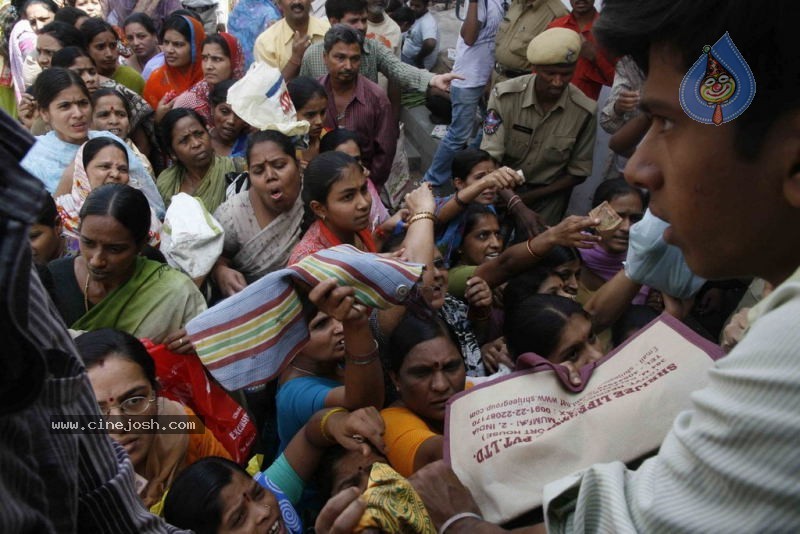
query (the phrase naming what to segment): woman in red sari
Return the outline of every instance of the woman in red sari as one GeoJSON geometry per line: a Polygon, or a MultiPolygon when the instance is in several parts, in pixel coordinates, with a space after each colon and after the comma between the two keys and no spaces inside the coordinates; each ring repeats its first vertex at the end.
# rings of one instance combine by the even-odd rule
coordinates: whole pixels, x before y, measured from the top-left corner
{"type": "Polygon", "coordinates": [[[172,108],[174,98],[187,90],[203,79],[201,56],[202,44],[205,39],[205,33],[202,24],[191,17],[180,15],[171,15],[165,22],[161,32],[162,47],[165,57],[165,64],[154,71],[148,79],[144,89],[144,98],[156,112],[156,123],[172,108]]]}
{"type": "Polygon", "coordinates": [[[376,252],[376,245],[369,229],[371,200],[362,166],[353,157],[341,152],[328,152],[319,155],[310,162],[304,173],[302,197],[305,205],[306,217],[305,223],[310,225],[299,243],[293,249],[288,262],[290,265],[320,250],[342,244],[349,244],[368,252],[376,252]]]}
{"type": "Polygon", "coordinates": [[[210,101],[210,94],[215,85],[229,79],[237,80],[241,79],[245,72],[245,63],[243,50],[237,39],[228,33],[220,32],[220,33],[206,37],[201,48],[202,68],[204,78],[176,98],[174,102],[174,107],[182,107],[192,109],[198,113],[206,122],[209,127],[213,125],[212,107],[210,101]]]}

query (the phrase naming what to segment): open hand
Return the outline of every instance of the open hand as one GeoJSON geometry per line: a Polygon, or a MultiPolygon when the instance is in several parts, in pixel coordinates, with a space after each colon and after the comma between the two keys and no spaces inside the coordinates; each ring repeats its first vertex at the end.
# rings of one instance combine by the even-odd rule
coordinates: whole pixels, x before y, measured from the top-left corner
{"type": "Polygon", "coordinates": [[[600,220],[588,217],[572,215],[563,220],[558,224],[550,228],[535,238],[532,244],[540,239],[548,243],[552,246],[558,245],[566,247],[589,248],[601,240],[600,236],[588,233],[586,231],[600,224],[600,220]]]}
{"type": "Polygon", "coordinates": [[[444,74],[435,75],[430,82],[430,86],[434,87],[446,92],[450,91],[451,82],[456,79],[461,80],[465,79],[463,77],[453,73],[448,73],[444,74]]]}

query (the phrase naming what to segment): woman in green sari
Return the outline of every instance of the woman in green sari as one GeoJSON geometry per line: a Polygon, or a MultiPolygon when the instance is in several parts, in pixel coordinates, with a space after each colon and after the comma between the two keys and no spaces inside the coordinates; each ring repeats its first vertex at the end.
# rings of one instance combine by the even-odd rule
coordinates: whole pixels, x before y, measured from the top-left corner
{"type": "Polygon", "coordinates": [[[108,184],[91,191],[80,211],[79,241],[80,255],[73,258],[62,258],[47,265],[53,280],[51,295],[66,324],[72,329],[89,331],[107,327],[122,330],[140,338],[148,338],[157,344],[162,342],[175,352],[191,352],[193,348],[183,328],[188,321],[207,308],[204,299],[190,278],[168,266],[140,255],[147,242],[150,223],[150,206],[142,192],[126,185],[108,184]]]}
{"type": "Polygon", "coordinates": [[[209,133],[202,119],[193,109],[177,108],[169,111],[162,120],[159,126],[162,146],[175,163],[158,176],[157,187],[168,209],[173,196],[182,192],[201,199],[209,213],[213,213],[226,199],[226,189],[225,174],[237,171],[231,158],[215,155],[209,133]]]}

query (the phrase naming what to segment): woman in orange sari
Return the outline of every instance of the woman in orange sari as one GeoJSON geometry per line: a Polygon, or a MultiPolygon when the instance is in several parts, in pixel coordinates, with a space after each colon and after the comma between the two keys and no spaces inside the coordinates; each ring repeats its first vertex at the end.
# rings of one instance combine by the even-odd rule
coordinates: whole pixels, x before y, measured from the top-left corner
{"type": "Polygon", "coordinates": [[[171,15],[164,23],[161,33],[162,47],[165,57],[165,64],[154,71],[148,79],[144,89],[144,98],[155,111],[156,123],[171,109],[173,99],[203,79],[201,52],[205,34],[202,23],[188,16],[180,15],[171,15]]]}

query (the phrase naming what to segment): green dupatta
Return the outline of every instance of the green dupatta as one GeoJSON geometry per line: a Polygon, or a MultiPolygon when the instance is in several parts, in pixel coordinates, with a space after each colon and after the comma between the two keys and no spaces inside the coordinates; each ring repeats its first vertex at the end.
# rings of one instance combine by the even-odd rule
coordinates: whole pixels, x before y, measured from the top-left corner
{"type": "MultiPolygon", "coordinates": [[[[237,171],[231,158],[215,155],[213,163],[192,196],[201,199],[207,211],[212,214],[226,199],[226,189],[225,174],[237,171]]],[[[162,172],[157,179],[157,188],[163,199],[167,208],[169,207],[172,197],[180,192],[181,185],[186,173],[185,167],[181,164],[176,164],[162,172]]]]}
{"type": "Polygon", "coordinates": [[[128,281],[115,289],[69,327],[73,329],[90,331],[106,327],[118,329],[139,337],[147,337],[157,342],[167,334],[181,327],[193,316],[205,309],[205,303],[202,296],[188,277],[166,265],[139,256],[136,260],[134,273],[128,281]]]}

